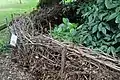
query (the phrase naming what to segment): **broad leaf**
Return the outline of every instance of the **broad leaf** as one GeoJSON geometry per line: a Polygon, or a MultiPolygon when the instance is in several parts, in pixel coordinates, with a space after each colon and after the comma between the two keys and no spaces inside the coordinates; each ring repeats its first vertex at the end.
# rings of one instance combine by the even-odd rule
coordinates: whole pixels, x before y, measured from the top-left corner
{"type": "Polygon", "coordinates": [[[105,45],[103,45],[99,48],[102,50],[106,51],[108,47],[105,45]]]}
{"type": "Polygon", "coordinates": [[[101,31],[102,31],[102,23],[100,23],[98,27],[98,30],[101,31]]]}
{"type": "Polygon", "coordinates": [[[104,39],[108,41],[110,41],[112,39],[108,36],[107,35],[104,39]]]}
{"type": "Polygon", "coordinates": [[[99,4],[103,2],[105,0],[97,0],[97,4],[99,4]]]}
{"type": "Polygon", "coordinates": [[[120,23],[120,13],[116,18],[115,22],[118,23],[120,23]]]}
{"type": "Polygon", "coordinates": [[[85,34],[89,32],[86,31],[82,31],[81,34],[85,34]]]}
{"type": "Polygon", "coordinates": [[[95,36],[93,36],[93,40],[96,41],[97,39],[97,37],[95,36]]]}
{"type": "Polygon", "coordinates": [[[95,33],[97,31],[98,27],[98,25],[95,25],[92,29],[92,33],[95,33]]]}
{"type": "Polygon", "coordinates": [[[59,27],[57,30],[59,33],[62,32],[62,27],[59,27]]]}
{"type": "Polygon", "coordinates": [[[89,42],[90,41],[92,41],[92,36],[90,34],[88,37],[89,42]]]}
{"type": "Polygon", "coordinates": [[[117,34],[116,38],[120,37],[120,33],[118,34],[117,34]]]}
{"type": "Polygon", "coordinates": [[[118,27],[120,30],[120,24],[119,22],[118,27]]]}
{"type": "Polygon", "coordinates": [[[101,36],[99,32],[97,32],[97,38],[99,39],[101,36]]]}
{"type": "Polygon", "coordinates": [[[120,52],[120,45],[116,50],[116,52],[120,52]]]}
{"type": "Polygon", "coordinates": [[[107,53],[110,54],[111,50],[110,46],[107,50],[107,53]]]}
{"type": "Polygon", "coordinates": [[[103,21],[107,21],[110,15],[110,14],[107,13],[107,15],[103,17],[103,21]]]}
{"type": "Polygon", "coordinates": [[[103,34],[107,35],[106,34],[106,28],[102,27],[102,30],[103,34]]]}
{"type": "Polygon", "coordinates": [[[115,52],[115,49],[112,45],[110,48],[111,48],[111,52],[114,56],[115,52]]]}
{"type": "Polygon", "coordinates": [[[67,29],[71,29],[75,27],[72,23],[68,22],[70,23],[67,23],[67,29]]]}
{"type": "Polygon", "coordinates": [[[105,41],[103,39],[102,43],[108,46],[112,45],[111,44],[111,42],[105,41]]]}
{"type": "Polygon", "coordinates": [[[117,7],[115,10],[115,12],[119,12],[120,11],[120,7],[117,7]]]}
{"type": "Polygon", "coordinates": [[[71,29],[70,32],[73,36],[78,32],[74,29],[71,29]]]}
{"type": "Polygon", "coordinates": [[[87,40],[85,39],[90,35],[89,34],[85,35],[82,39],[83,41],[87,40]]]}
{"type": "Polygon", "coordinates": [[[58,26],[59,27],[65,27],[65,23],[64,25],[63,23],[58,26]]]}
{"type": "Polygon", "coordinates": [[[105,7],[106,5],[107,9],[111,9],[116,7],[120,4],[115,3],[117,4],[112,3],[112,0],[105,0],[105,7]]]}
{"type": "Polygon", "coordinates": [[[93,40],[92,42],[92,45],[95,46],[96,46],[96,44],[93,40]]]}
{"type": "Polygon", "coordinates": [[[63,18],[63,23],[66,24],[69,22],[68,18],[63,18]]]}
{"type": "Polygon", "coordinates": [[[76,28],[78,29],[82,29],[80,28],[84,27],[84,24],[83,24],[78,27],[76,28]]]}
{"type": "Polygon", "coordinates": [[[112,13],[107,20],[108,21],[109,21],[117,17],[118,13],[112,13]]]}
{"type": "Polygon", "coordinates": [[[53,32],[57,32],[58,28],[56,26],[53,31],[53,32]]]}
{"type": "Polygon", "coordinates": [[[88,18],[89,22],[92,22],[93,20],[93,15],[90,15],[88,18]]]}
{"type": "Polygon", "coordinates": [[[93,6],[96,12],[97,11],[99,10],[97,6],[98,5],[93,5],[93,6]]]}
{"type": "Polygon", "coordinates": [[[92,9],[88,12],[87,12],[81,16],[84,17],[88,16],[94,11],[92,9]]]}
{"type": "Polygon", "coordinates": [[[98,10],[99,10],[97,6],[95,5],[93,5],[93,6],[95,10],[94,15],[93,13],[94,19],[98,16],[98,10]]]}
{"type": "Polygon", "coordinates": [[[102,22],[102,23],[108,31],[109,29],[110,31],[110,27],[109,24],[108,24],[104,22],[102,22]]]}
{"type": "Polygon", "coordinates": [[[112,45],[114,45],[118,42],[116,41],[114,41],[113,40],[112,45]]]}
{"type": "Polygon", "coordinates": [[[101,21],[103,20],[103,17],[107,15],[107,13],[103,13],[98,16],[101,21]]]}
{"type": "Polygon", "coordinates": [[[116,36],[115,33],[112,37],[113,40],[116,36]]]}

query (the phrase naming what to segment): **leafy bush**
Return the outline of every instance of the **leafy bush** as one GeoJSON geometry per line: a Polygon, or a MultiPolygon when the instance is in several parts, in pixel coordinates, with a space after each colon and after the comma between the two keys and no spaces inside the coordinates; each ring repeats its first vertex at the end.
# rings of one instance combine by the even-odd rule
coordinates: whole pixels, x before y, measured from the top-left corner
{"type": "Polygon", "coordinates": [[[77,24],[73,23],[70,23],[68,19],[67,18],[63,18],[63,23],[58,26],[56,25],[53,31],[52,32],[53,37],[59,40],[66,41],[64,40],[76,43],[79,43],[79,38],[77,32],[77,24]]]}
{"type": "Polygon", "coordinates": [[[120,43],[119,45],[120,41],[120,0],[96,0],[95,2],[91,3],[87,3],[87,4],[85,3],[79,6],[78,10],[77,10],[76,14],[81,14],[82,12],[82,16],[84,20],[85,20],[83,24],[81,24],[78,28],[79,33],[83,33],[83,39],[82,37],[83,44],[91,48],[98,49],[98,48],[110,54],[111,54],[111,52],[114,57],[115,55],[120,53],[120,43]],[[85,32],[87,33],[84,33],[85,32]]]}
{"type": "MultiPolygon", "coordinates": [[[[85,2],[82,5],[81,3],[76,5],[74,3],[73,10],[75,6],[75,10],[77,8],[76,14],[77,16],[81,16],[81,21],[85,21],[83,23],[79,22],[80,26],[75,25],[77,24],[70,23],[68,19],[67,18],[63,18],[63,23],[58,26],[56,26],[52,32],[53,37],[57,39],[65,41],[65,40],[74,42],[79,44],[83,44],[85,46],[89,47],[93,49],[99,49],[105,52],[114,56],[115,58],[116,54],[119,55],[120,51],[120,0],[93,0],[95,1],[85,2]]],[[[69,5],[70,7],[72,6],[70,5],[69,5]]]]}

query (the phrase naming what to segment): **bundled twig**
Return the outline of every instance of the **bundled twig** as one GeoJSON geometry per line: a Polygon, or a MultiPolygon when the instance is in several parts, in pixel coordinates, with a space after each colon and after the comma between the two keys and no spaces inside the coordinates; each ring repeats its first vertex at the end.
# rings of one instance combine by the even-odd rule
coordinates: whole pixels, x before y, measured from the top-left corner
{"type": "Polygon", "coordinates": [[[37,20],[45,20],[47,19],[46,23],[49,24],[48,15],[52,16],[50,17],[55,17],[51,15],[54,14],[50,9],[51,12],[45,10],[41,10],[41,13],[37,12],[35,13],[39,13],[40,16],[37,16],[33,14],[32,16],[20,16],[19,18],[15,19],[13,23],[12,24],[12,30],[13,28],[15,32],[14,32],[18,37],[18,41],[17,48],[13,50],[13,61],[17,63],[19,67],[20,67],[26,71],[27,71],[36,77],[36,80],[114,80],[120,80],[120,70],[119,66],[116,66],[116,64],[118,64],[113,62],[118,62],[110,58],[109,58],[103,55],[94,55],[94,57],[92,53],[93,51],[92,50],[81,46],[77,46],[69,44],[66,44],[53,39],[47,34],[41,34],[39,33],[44,31],[42,28],[46,27],[46,24],[38,24],[34,22],[34,18],[30,18],[32,17],[36,17],[40,18],[37,20]],[[41,31],[39,32],[39,28],[38,30],[35,25],[39,25],[41,27],[41,31]],[[100,58],[108,59],[106,60],[104,60],[100,58]],[[42,15],[44,11],[45,15],[42,15]]]}
{"type": "Polygon", "coordinates": [[[47,33],[48,35],[48,30],[50,30],[50,26],[52,26],[52,27],[56,24],[60,24],[62,20],[61,21],[62,17],[62,9],[63,7],[59,5],[55,5],[55,6],[47,8],[48,7],[42,8],[39,10],[33,10],[35,11],[31,12],[30,17],[32,19],[34,26],[37,30],[39,30],[40,33],[45,33],[43,34],[47,33]]]}

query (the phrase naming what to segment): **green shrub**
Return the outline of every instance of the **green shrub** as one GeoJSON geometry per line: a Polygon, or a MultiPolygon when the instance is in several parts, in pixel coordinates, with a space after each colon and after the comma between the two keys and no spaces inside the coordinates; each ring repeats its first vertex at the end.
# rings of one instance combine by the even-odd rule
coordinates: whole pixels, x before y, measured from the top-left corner
{"type": "Polygon", "coordinates": [[[57,26],[57,24],[55,27],[53,31],[52,32],[52,36],[57,39],[59,40],[72,42],[77,43],[79,43],[79,38],[77,32],[77,24],[73,23],[70,23],[68,19],[67,18],[63,18],[63,23],[57,26]]]}
{"type": "Polygon", "coordinates": [[[79,5],[77,4],[76,6],[74,3],[73,10],[75,6],[75,10],[77,8],[76,14],[77,16],[81,16],[82,24],[79,21],[80,26],[75,25],[72,23],[70,23],[68,19],[64,18],[63,19],[63,23],[58,26],[56,26],[52,32],[53,37],[60,40],[65,41],[65,40],[74,42],[79,44],[83,44],[84,46],[89,47],[93,49],[99,49],[105,52],[114,56],[119,55],[120,55],[120,0],[95,0],[93,1],[80,3],[79,5]]]}
{"type": "Polygon", "coordinates": [[[115,55],[120,53],[120,43],[119,45],[120,41],[120,0],[96,0],[95,2],[86,4],[87,3],[82,4],[78,9],[76,14],[81,14],[82,12],[82,16],[85,21],[84,20],[84,24],[81,24],[78,28],[80,33],[86,31],[87,34],[81,34],[86,36],[82,37],[84,38],[83,43],[85,45],[89,47],[94,49],[98,49],[98,48],[109,54],[112,54],[114,57],[115,55]]]}

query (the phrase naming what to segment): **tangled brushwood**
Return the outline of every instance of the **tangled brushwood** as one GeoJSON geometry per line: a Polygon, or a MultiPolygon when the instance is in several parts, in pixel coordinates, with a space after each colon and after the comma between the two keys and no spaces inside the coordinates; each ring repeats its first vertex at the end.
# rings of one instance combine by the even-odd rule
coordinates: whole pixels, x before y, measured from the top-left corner
{"type": "Polygon", "coordinates": [[[34,76],[35,76],[35,79],[33,80],[120,80],[120,71],[119,62],[116,60],[115,60],[109,56],[101,54],[94,54],[92,50],[89,49],[82,46],[75,46],[74,44],[70,43],[58,42],[60,41],[55,40],[48,34],[51,30],[54,24],[58,24],[61,22],[59,22],[62,17],[60,17],[61,11],[59,11],[63,8],[59,7],[59,8],[54,7],[50,7],[52,8],[44,8],[43,10],[34,12],[29,15],[22,15],[16,18],[12,21],[11,27],[11,31],[15,33],[14,34],[18,36],[18,40],[17,47],[13,49],[12,57],[12,61],[13,61],[21,68],[34,76]]]}

